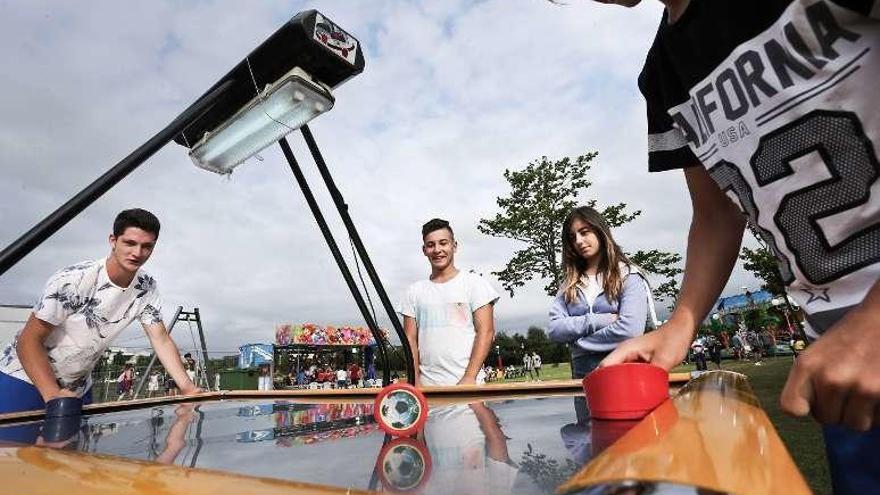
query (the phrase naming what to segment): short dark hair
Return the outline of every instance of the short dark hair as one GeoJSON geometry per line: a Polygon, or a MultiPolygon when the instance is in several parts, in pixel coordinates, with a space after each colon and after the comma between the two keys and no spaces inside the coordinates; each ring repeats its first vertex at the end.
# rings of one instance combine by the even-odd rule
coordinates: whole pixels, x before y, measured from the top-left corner
{"type": "Polygon", "coordinates": [[[448,221],[441,219],[437,218],[433,218],[426,223],[422,227],[422,235],[423,239],[430,233],[439,230],[443,229],[447,229],[454,239],[454,233],[448,221]]]}
{"type": "Polygon", "coordinates": [[[158,238],[160,230],[160,223],[157,217],[152,213],[146,210],[135,208],[122,211],[117,216],[113,225],[113,235],[117,237],[123,234],[127,228],[132,227],[138,228],[154,234],[158,238]]]}

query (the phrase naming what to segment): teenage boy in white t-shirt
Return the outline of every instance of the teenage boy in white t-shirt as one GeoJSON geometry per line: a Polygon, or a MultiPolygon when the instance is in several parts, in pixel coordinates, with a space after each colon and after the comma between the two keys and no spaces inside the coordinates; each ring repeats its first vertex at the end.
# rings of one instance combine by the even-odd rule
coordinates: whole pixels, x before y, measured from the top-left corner
{"type": "Polygon", "coordinates": [[[433,218],[422,227],[423,244],[422,249],[431,266],[431,274],[428,280],[420,280],[409,287],[399,309],[404,318],[404,329],[413,352],[416,375],[415,384],[428,386],[484,383],[485,378],[481,370],[494,338],[494,325],[493,306],[500,296],[480,275],[460,272],[454,265],[454,256],[457,246],[452,229],[447,221],[433,218]]]}
{"type": "Polygon", "coordinates": [[[110,254],[104,259],[83,262],[60,270],[51,277],[25,326],[0,354],[0,414],[41,408],[51,399],[61,397],[81,397],[86,404],[91,400],[91,371],[115,337],[135,319],[140,321],[159,359],[185,395],[199,393],[198,389],[188,377],[180,360],[177,346],[169,336],[161,317],[161,301],[155,280],[141,268],[153,253],[160,229],[159,219],[146,210],[133,209],[120,212],[114,221],[113,234],[109,236],[110,254]]]}

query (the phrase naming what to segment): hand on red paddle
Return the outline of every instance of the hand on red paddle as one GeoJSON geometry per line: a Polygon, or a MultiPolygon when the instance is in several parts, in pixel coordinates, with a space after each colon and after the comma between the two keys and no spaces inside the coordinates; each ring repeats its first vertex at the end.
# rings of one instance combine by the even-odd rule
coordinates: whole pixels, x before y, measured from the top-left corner
{"type": "Polygon", "coordinates": [[[600,367],[629,362],[645,362],[653,364],[668,370],[681,363],[687,354],[691,339],[690,333],[684,329],[676,327],[674,323],[667,323],[655,331],[623,342],[608,356],[600,363],[600,367]]]}
{"type": "MultiPolygon", "coordinates": [[[[880,346],[875,345],[880,339],[880,318],[870,308],[862,307],[852,311],[797,358],[780,396],[780,405],[785,412],[797,416],[811,415],[822,424],[842,424],[860,432],[880,426],[880,369],[880,346]]],[[[624,342],[601,363],[599,367],[628,362],[648,362],[669,370],[683,361],[691,340],[686,329],[676,327],[674,323],[667,323],[654,332],[624,342]]]]}

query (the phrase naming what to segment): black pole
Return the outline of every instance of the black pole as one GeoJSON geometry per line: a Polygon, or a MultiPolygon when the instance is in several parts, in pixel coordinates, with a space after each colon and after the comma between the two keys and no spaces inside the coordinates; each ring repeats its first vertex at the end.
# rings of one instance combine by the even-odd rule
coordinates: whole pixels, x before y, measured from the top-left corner
{"type": "Polygon", "coordinates": [[[341,271],[347,285],[353,296],[358,307],[361,312],[377,343],[383,362],[383,386],[387,386],[390,382],[390,362],[387,355],[381,333],[366,304],[339,249],[299,165],[294,156],[286,138],[280,138],[279,144],[313,214],[337,264],[341,271]]]}
{"type": "MultiPolygon", "coordinates": [[[[209,363],[209,360],[205,337],[202,326],[199,309],[196,307],[194,310],[195,319],[200,339],[201,348],[203,359],[203,367],[202,371],[204,374],[206,390],[211,390],[210,378],[211,378],[209,363]]],[[[198,381],[198,374],[196,373],[196,378],[198,381]]]]}
{"type": "MultiPolygon", "coordinates": [[[[134,392],[133,397],[137,398],[149,377],[149,374],[157,358],[155,351],[152,354],[151,359],[143,375],[137,385],[134,392]]],[[[183,306],[178,306],[170,325],[167,329],[167,333],[170,334],[179,319],[180,315],[183,310],[183,306]]]]}
{"type": "Polygon", "coordinates": [[[235,81],[229,80],[195,102],[163,129],[121,161],[3,250],[0,254],[0,276],[62,227],[139,166],[186,128],[194,118],[199,116],[212,106],[235,81]]]}
{"type": "Polygon", "coordinates": [[[201,449],[205,441],[202,438],[202,425],[204,421],[205,417],[204,412],[200,410],[200,406],[195,406],[194,409],[198,416],[196,432],[195,437],[196,447],[193,454],[189,467],[192,468],[196,467],[197,460],[201,449]]]}
{"type": "Polygon", "coordinates": [[[414,384],[415,378],[414,360],[412,350],[391,302],[362,242],[355,226],[348,212],[348,208],[330,173],[311,132],[307,125],[302,125],[301,131],[319,170],[327,186],[340,215],[370,278],[372,283],[401,342],[405,357],[407,370],[407,379],[409,383],[414,384]]]}

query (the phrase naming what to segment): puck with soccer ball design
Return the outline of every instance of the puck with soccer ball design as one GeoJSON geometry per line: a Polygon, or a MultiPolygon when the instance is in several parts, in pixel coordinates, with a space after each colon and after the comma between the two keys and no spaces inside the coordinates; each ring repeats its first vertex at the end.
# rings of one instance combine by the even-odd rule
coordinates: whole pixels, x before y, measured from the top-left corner
{"type": "Polygon", "coordinates": [[[423,427],[427,420],[428,412],[428,405],[424,394],[410,384],[404,383],[396,383],[382,389],[375,399],[374,416],[380,427],[387,433],[394,436],[403,437],[411,435],[423,427]]]}
{"type": "Polygon", "coordinates": [[[432,460],[428,449],[424,443],[413,438],[395,438],[382,447],[377,460],[377,470],[381,483],[386,490],[397,493],[410,493],[417,492],[424,488],[430,478],[432,469],[432,460]]]}

